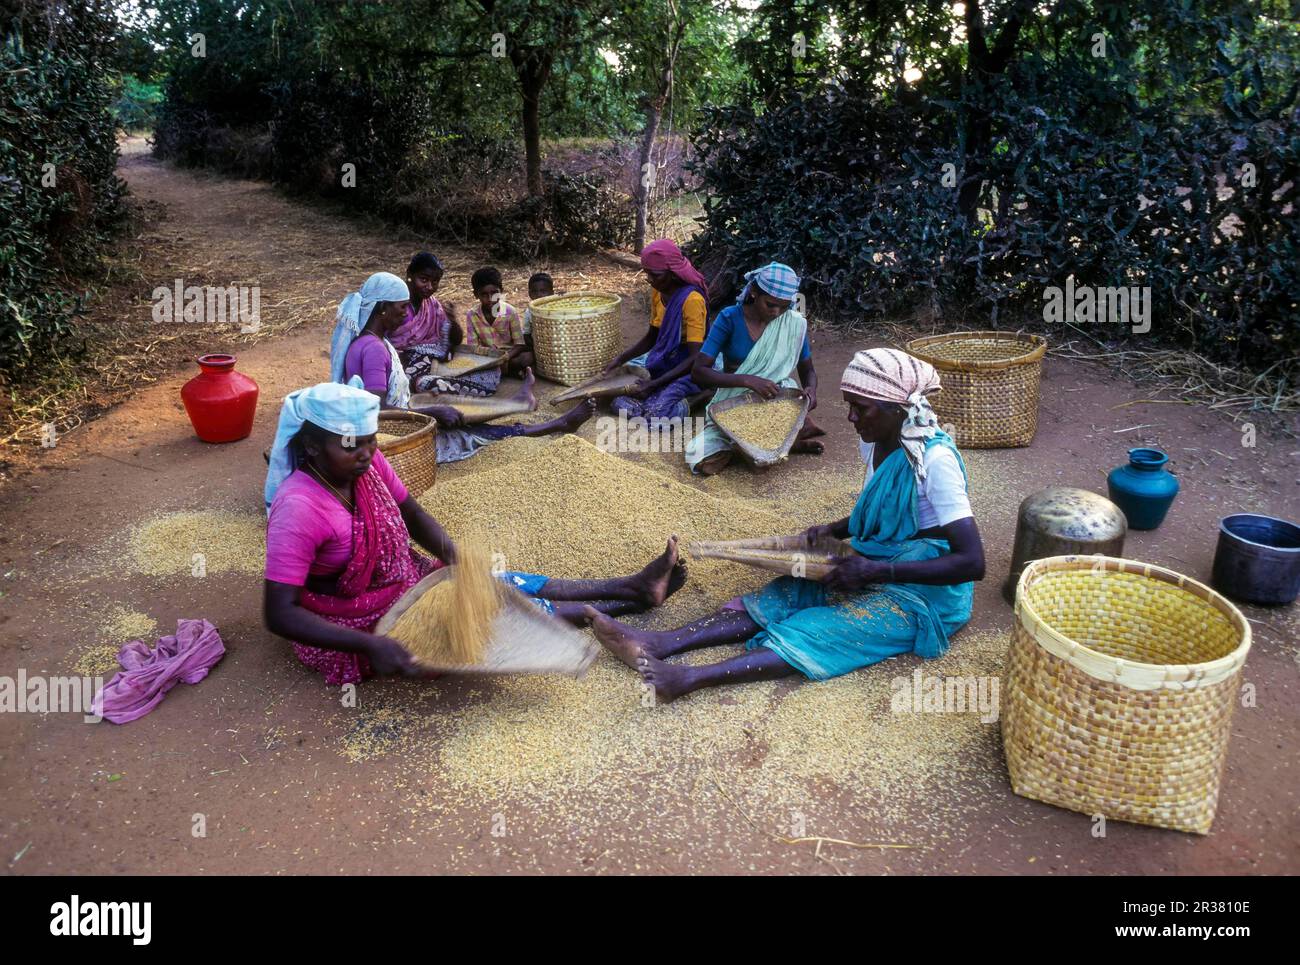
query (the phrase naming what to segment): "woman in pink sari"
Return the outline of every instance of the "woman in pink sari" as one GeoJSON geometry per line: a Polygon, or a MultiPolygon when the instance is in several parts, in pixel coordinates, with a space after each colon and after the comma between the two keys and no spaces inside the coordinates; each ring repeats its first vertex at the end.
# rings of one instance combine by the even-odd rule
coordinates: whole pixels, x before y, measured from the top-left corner
{"type": "MultiPolygon", "coordinates": [[[[376,396],[357,386],[325,383],[286,396],[270,458],[265,491],[268,519],[264,617],[267,629],[291,641],[299,661],[324,674],[328,685],[355,683],[376,674],[425,675],[397,641],[372,633],[374,626],[398,598],[424,576],[455,558],[455,545],[445,531],[411,496],[375,444],[380,404],[376,396]],[[410,546],[412,539],[433,558],[410,546]]],[[[547,612],[579,624],[586,622],[585,604],[609,614],[626,614],[659,605],[685,582],[685,570],[677,559],[675,536],[664,552],[636,575],[602,580],[560,580],[529,573],[504,573],[500,578],[530,596],[547,612]]]]}

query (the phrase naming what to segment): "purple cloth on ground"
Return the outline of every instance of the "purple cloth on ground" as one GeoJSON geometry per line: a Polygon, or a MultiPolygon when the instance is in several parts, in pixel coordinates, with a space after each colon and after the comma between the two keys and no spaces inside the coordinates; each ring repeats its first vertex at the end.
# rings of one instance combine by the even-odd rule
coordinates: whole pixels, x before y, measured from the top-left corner
{"type": "Polygon", "coordinates": [[[94,699],[92,713],[118,724],[133,721],[148,714],[178,681],[196,685],[225,654],[225,648],[217,629],[204,619],[179,619],[175,635],[160,638],[154,649],[139,639],[124,645],[117,658],[124,669],[115,675],[94,699]]]}

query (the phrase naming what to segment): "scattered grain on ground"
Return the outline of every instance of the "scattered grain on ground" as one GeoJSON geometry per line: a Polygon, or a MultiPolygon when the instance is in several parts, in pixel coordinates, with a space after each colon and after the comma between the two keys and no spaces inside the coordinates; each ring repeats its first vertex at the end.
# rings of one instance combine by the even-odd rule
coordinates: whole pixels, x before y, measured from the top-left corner
{"type": "Polygon", "coordinates": [[[265,520],[257,516],[218,511],[189,511],[164,514],[145,520],[130,531],[129,545],[135,571],[150,576],[185,574],[197,577],[230,571],[248,574],[263,573],[265,562],[265,520]]]}

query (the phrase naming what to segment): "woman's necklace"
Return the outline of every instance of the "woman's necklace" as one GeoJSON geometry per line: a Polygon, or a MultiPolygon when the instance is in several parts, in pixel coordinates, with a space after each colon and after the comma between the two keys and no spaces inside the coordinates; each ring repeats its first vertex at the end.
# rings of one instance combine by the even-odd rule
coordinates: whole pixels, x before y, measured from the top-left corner
{"type": "Polygon", "coordinates": [[[312,464],[308,463],[307,467],[315,476],[321,482],[343,502],[350,512],[355,512],[355,507],[352,501],[348,499],[321,474],[312,464]]]}

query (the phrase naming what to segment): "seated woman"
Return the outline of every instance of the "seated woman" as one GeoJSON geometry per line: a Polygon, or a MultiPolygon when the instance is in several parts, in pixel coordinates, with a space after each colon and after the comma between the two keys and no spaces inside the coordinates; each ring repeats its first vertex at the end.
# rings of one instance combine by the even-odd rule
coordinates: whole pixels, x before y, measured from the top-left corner
{"type": "MultiPolygon", "coordinates": [[[[407,651],[394,640],[371,633],[374,626],[402,594],[431,571],[455,560],[456,548],[444,529],[410,496],[375,444],[380,405],[375,395],[355,386],[325,383],[291,393],[283,403],[264,490],[268,516],[263,618],[269,630],[294,642],[295,653],[304,664],[323,673],[330,685],[352,684],[375,674],[422,675],[407,651]],[[412,539],[437,559],[431,559],[409,546],[412,539]]],[[[636,575],[604,580],[560,580],[527,573],[504,573],[500,578],[535,598],[545,609],[572,622],[584,623],[585,612],[628,613],[659,605],[685,582],[674,536],[663,554],[636,575]]]]}
{"type": "Polygon", "coordinates": [[[488,266],[476,270],[471,278],[471,286],[478,303],[466,313],[465,324],[466,346],[505,350],[507,358],[504,368],[507,374],[520,376],[535,363],[531,331],[525,332],[522,318],[516,309],[504,300],[502,293],[503,280],[498,268],[488,266]]]}
{"type": "Polygon", "coordinates": [[[388,336],[397,353],[414,392],[460,394],[482,398],[495,393],[501,382],[501,369],[495,368],[460,376],[438,375],[436,363],[448,361],[463,340],[462,328],[453,321],[435,296],[444,274],[443,265],[430,252],[418,252],[409,262],[406,279],[410,294],[410,304],[406,310],[404,322],[388,336]]]}
{"type": "Polygon", "coordinates": [[[905,652],[932,659],[947,651],[949,637],[970,619],[974,581],[984,578],[984,551],[967,495],[964,464],[951,438],[941,431],[925,394],[939,389],[939,379],[930,365],[895,349],[858,352],[844,373],[841,388],[867,464],[867,479],[850,517],[806,530],[805,538],[848,537],[856,554],[838,566],[822,581],[781,576],[759,591],[730,602],[721,611],[671,632],[638,631],[591,610],[594,632],[605,647],[644,678],[664,703],[702,687],[775,678],[800,673],[812,680],[831,678],[905,652]],[[667,658],[688,650],[745,642],[746,653],[710,665],[690,666],[667,663],[667,658]]]}
{"type": "MultiPolygon", "coordinates": [[[[784,387],[803,388],[810,401],[810,411],[816,408],[817,379],[811,355],[806,318],[790,307],[801,281],[791,267],[775,262],[745,274],[746,283],[736,303],[719,313],[696,359],[691,377],[702,387],[717,389],[710,406],[750,390],[769,400],[784,387]],[[719,358],[723,360],[722,370],[714,367],[719,358]]],[[[686,447],[686,460],[694,472],[712,476],[726,467],[733,457],[733,445],[708,414],[704,431],[693,437],[686,447]]],[[[797,453],[821,454],[823,445],[809,439],[824,434],[808,417],[791,451],[797,453]]]]}
{"type": "Polygon", "coordinates": [[[612,408],[633,417],[658,418],[685,418],[689,413],[689,397],[701,391],[690,376],[705,337],[707,312],[707,283],[671,239],[662,239],[646,245],[640,256],[642,267],[652,288],[650,324],[643,338],[614,359],[606,368],[607,372],[648,352],[644,365],[651,375],[626,394],[612,399],[612,408]]]}
{"type": "MultiPolygon", "coordinates": [[[[380,272],[370,276],[360,290],[349,295],[340,306],[331,345],[331,379],[344,384],[357,377],[363,387],[377,396],[386,408],[408,409],[411,398],[410,384],[394,347],[387,336],[404,323],[410,296],[406,284],[392,273],[380,272]]],[[[471,429],[461,428],[461,414],[451,406],[435,405],[413,409],[437,419],[436,458],[439,463],[454,462],[467,458],[489,442],[513,436],[536,436],[574,431],[595,412],[594,402],[582,402],[560,417],[540,424],[478,425],[471,429]]],[[[527,370],[518,398],[536,408],[532,370],[527,370]]]]}

